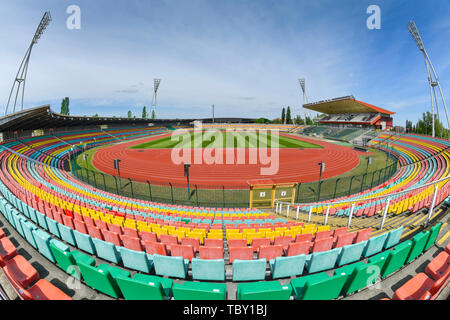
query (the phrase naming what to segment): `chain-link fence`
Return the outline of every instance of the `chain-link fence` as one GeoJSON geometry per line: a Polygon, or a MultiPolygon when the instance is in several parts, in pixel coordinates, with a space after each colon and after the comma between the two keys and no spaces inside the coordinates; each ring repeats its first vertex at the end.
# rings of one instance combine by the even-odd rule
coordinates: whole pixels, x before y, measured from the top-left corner
{"type": "MultiPolygon", "coordinates": [[[[70,153],[71,171],[78,179],[105,191],[129,197],[150,201],[183,205],[210,207],[250,207],[250,186],[226,186],[218,184],[211,185],[199,184],[175,183],[164,181],[136,181],[88,169],[77,164],[76,157],[87,150],[99,146],[99,144],[93,144],[84,148],[78,148],[70,153]]],[[[390,154],[386,162],[387,166],[374,171],[367,170],[364,174],[338,178],[334,178],[308,183],[297,182],[294,200],[297,203],[307,203],[326,200],[358,193],[383,183],[393,176],[396,171],[398,164],[397,158],[390,154]]]]}

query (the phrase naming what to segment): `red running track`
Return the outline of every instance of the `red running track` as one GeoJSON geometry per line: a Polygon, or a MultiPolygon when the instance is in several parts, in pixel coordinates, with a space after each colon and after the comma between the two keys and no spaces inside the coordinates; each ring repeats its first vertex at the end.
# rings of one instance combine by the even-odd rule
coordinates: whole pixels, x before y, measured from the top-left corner
{"type": "MultiPolygon", "coordinates": [[[[358,155],[362,153],[356,151],[351,148],[330,143],[286,134],[281,134],[289,137],[322,146],[324,148],[308,149],[291,149],[283,148],[279,149],[279,159],[278,172],[273,175],[261,175],[261,168],[268,168],[270,164],[263,164],[258,160],[256,164],[249,164],[249,149],[245,149],[246,157],[245,164],[196,164],[191,160],[190,177],[190,183],[205,186],[248,186],[248,184],[263,184],[297,182],[311,182],[319,180],[319,162],[323,161],[326,166],[321,179],[330,178],[344,173],[355,168],[359,163],[358,155]]],[[[120,164],[120,174],[122,178],[130,178],[135,181],[149,181],[155,184],[172,182],[170,183],[185,185],[186,181],[184,174],[183,164],[176,165],[172,160],[172,149],[130,149],[131,146],[162,138],[170,134],[117,144],[98,150],[93,157],[93,164],[98,170],[111,175],[117,175],[117,170],[114,169],[114,159],[118,158],[122,160],[120,164]]],[[[191,154],[193,159],[194,148],[191,154]]]]}

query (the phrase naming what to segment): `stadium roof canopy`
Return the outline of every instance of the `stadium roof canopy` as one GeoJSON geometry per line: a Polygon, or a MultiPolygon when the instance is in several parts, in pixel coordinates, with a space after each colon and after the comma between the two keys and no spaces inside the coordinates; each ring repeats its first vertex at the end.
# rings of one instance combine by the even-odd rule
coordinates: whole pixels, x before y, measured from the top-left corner
{"type": "MultiPolygon", "coordinates": [[[[200,119],[158,119],[128,118],[102,117],[75,116],[69,115],[62,115],[51,110],[50,105],[42,106],[28,109],[4,116],[0,118],[0,132],[43,129],[73,127],[81,126],[110,125],[114,126],[127,125],[136,125],[147,126],[150,122],[155,125],[178,124],[189,124],[196,120],[200,120],[206,123],[212,122],[212,118],[200,119]]],[[[245,118],[215,118],[216,122],[253,122],[253,119],[245,118]]]]}
{"type": "Polygon", "coordinates": [[[341,114],[364,113],[379,113],[383,114],[392,115],[396,113],[388,110],[371,105],[357,100],[352,96],[347,96],[345,97],[335,98],[333,99],[321,101],[313,103],[305,104],[304,108],[327,114],[341,114]]]}

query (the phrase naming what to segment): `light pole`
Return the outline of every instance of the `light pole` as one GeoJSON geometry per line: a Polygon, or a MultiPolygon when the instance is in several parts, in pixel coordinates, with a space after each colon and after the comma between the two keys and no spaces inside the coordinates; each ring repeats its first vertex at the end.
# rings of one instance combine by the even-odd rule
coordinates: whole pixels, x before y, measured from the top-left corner
{"type": "Polygon", "coordinates": [[[114,168],[118,171],[118,175],[119,179],[120,189],[122,189],[121,181],[120,172],[120,167],[119,165],[121,161],[120,159],[114,159],[114,168]]]}
{"type": "Polygon", "coordinates": [[[184,176],[186,177],[187,181],[188,194],[188,198],[190,201],[190,196],[189,179],[189,169],[191,165],[189,164],[184,164],[184,176]]]}
{"type": "Polygon", "coordinates": [[[321,200],[320,199],[321,183],[321,179],[322,173],[325,169],[325,163],[322,161],[317,164],[320,166],[320,170],[318,186],[318,197],[317,201],[321,200]]]}

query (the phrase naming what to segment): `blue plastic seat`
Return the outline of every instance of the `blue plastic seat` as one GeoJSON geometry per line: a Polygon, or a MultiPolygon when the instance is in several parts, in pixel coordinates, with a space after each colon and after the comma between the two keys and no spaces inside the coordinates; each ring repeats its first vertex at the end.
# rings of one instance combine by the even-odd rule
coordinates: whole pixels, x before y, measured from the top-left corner
{"type": "Polygon", "coordinates": [[[93,244],[94,244],[96,253],[98,257],[111,262],[117,264],[121,261],[121,257],[116,247],[113,243],[107,242],[104,241],[96,238],[92,238],[93,244]]]}
{"type": "Polygon", "coordinates": [[[225,281],[225,264],[224,259],[204,259],[192,258],[192,273],[193,279],[198,280],[208,280],[225,281]]]}
{"type": "Polygon", "coordinates": [[[66,226],[62,224],[58,224],[59,231],[61,236],[60,238],[73,246],[76,246],[76,242],[73,231],[71,228],[66,226]]]}
{"type": "Polygon", "coordinates": [[[49,260],[55,264],[55,260],[52,252],[50,248],[50,242],[52,239],[50,235],[44,231],[40,229],[36,229],[32,231],[32,233],[34,238],[39,252],[49,260]]]}
{"type": "Polygon", "coordinates": [[[56,236],[56,237],[61,238],[58,226],[58,222],[54,220],[47,217],[46,218],[48,227],[48,231],[56,236]]]}
{"type": "Polygon", "coordinates": [[[384,247],[386,249],[390,248],[394,246],[400,242],[401,236],[403,232],[403,226],[389,232],[388,237],[386,240],[384,247]]]}
{"type": "Polygon", "coordinates": [[[248,260],[241,260],[237,259],[233,261],[233,281],[245,281],[260,280],[264,280],[265,278],[266,265],[267,263],[266,259],[248,260]]]}
{"type": "Polygon", "coordinates": [[[363,241],[358,243],[350,245],[345,246],[340,249],[342,249],[337,260],[337,266],[341,266],[360,260],[362,253],[364,249],[367,244],[367,241],[363,241]]]}
{"type": "Polygon", "coordinates": [[[337,248],[328,251],[322,252],[318,252],[311,254],[307,256],[306,267],[309,273],[313,273],[318,272],[325,270],[332,269],[335,265],[341,248],[337,248]]]}
{"type": "Polygon", "coordinates": [[[364,247],[363,255],[364,257],[368,257],[378,253],[382,251],[384,247],[384,245],[388,236],[388,232],[379,236],[375,237],[369,239],[367,244],[365,248],[364,247]]]}
{"type": "Polygon", "coordinates": [[[274,279],[283,278],[287,277],[298,276],[302,274],[303,272],[306,260],[306,256],[304,254],[300,254],[300,255],[284,257],[277,257],[269,261],[269,265],[271,270],[273,280],[274,279]]]}
{"type": "Polygon", "coordinates": [[[80,232],[76,230],[73,231],[77,246],[78,248],[82,250],[91,254],[95,254],[95,247],[92,241],[92,240],[91,236],[80,232]]]}
{"type": "Polygon", "coordinates": [[[187,274],[188,264],[189,266],[189,260],[182,257],[162,256],[164,255],[153,254],[153,261],[156,275],[160,275],[165,276],[185,279],[187,274]]]}
{"type": "Polygon", "coordinates": [[[153,266],[153,256],[145,252],[132,250],[124,247],[118,247],[121,255],[122,261],[124,266],[131,269],[148,273],[152,270],[153,266]]]}
{"type": "Polygon", "coordinates": [[[37,229],[33,224],[28,221],[24,219],[22,221],[21,219],[22,228],[25,235],[25,237],[29,244],[31,245],[36,249],[37,249],[37,245],[33,236],[32,231],[37,229]]]}

